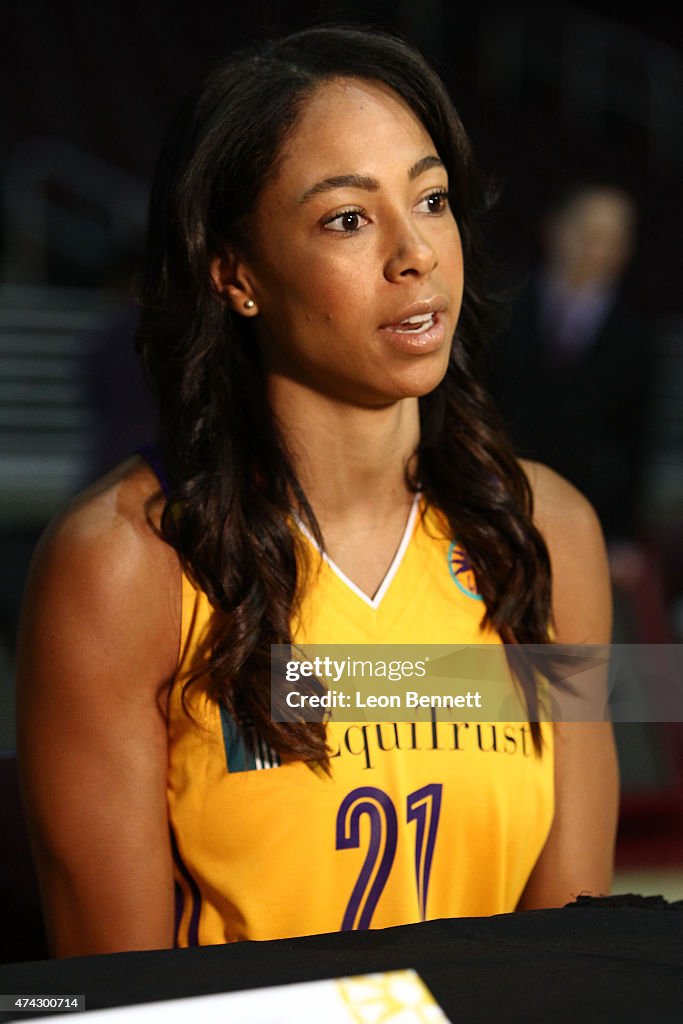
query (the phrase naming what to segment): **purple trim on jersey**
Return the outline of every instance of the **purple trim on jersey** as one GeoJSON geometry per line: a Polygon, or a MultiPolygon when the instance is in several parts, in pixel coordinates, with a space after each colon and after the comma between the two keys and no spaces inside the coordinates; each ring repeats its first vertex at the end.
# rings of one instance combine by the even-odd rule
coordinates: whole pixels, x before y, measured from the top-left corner
{"type": "Polygon", "coordinates": [[[168,498],[173,490],[172,482],[165,469],[158,446],[154,443],[139,446],[135,452],[147,461],[157,477],[161,486],[164,495],[168,498]]]}
{"type": "Polygon", "coordinates": [[[184,910],[185,900],[183,890],[179,882],[175,879],[174,884],[175,908],[174,943],[174,948],[178,948],[179,944],[179,934],[180,926],[184,910]]]}
{"type": "Polygon", "coordinates": [[[192,908],[188,930],[188,946],[199,946],[198,931],[202,900],[201,893],[196,881],[183,861],[178,848],[173,829],[170,828],[171,845],[173,858],[190,891],[192,902],[192,908]]]}

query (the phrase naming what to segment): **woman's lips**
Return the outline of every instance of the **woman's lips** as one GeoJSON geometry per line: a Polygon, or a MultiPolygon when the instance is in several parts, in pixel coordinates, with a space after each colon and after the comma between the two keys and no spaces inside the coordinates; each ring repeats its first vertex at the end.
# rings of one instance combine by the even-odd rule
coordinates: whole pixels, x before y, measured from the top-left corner
{"type": "Polygon", "coordinates": [[[442,315],[437,312],[430,312],[393,324],[385,325],[379,329],[382,336],[387,338],[394,347],[409,353],[426,353],[434,351],[441,347],[445,339],[446,328],[442,315]]]}
{"type": "Polygon", "coordinates": [[[431,312],[418,315],[403,320],[396,324],[388,325],[386,329],[401,333],[419,334],[424,332],[433,326],[435,313],[431,312]]]}
{"type": "Polygon", "coordinates": [[[400,310],[396,310],[394,319],[387,323],[380,324],[380,329],[400,329],[412,330],[414,324],[417,328],[428,318],[432,318],[437,314],[445,312],[449,306],[446,296],[441,294],[435,294],[428,298],[419,299],[400,310]]]}

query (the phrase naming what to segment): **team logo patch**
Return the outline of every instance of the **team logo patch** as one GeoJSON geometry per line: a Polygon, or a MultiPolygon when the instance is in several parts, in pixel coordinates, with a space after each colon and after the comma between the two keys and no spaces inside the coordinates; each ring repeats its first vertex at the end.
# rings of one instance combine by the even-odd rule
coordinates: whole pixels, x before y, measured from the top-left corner
{"type": "Polygon", "coordinates": [[[470,562],[464,550],[456,540],[449,545],[448,558],[448,566],[451,577],[459,590],[469,598],[482,601],[482,596],[477,591],[475,575],[470,562]]]}

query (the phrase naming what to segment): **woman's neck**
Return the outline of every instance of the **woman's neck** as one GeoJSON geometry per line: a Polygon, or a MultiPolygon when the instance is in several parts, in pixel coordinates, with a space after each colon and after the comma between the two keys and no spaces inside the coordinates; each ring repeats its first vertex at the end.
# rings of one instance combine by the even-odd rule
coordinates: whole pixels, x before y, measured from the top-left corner
{"type": "Polygon", "coordinates": [[[419,415],[417,398],[408,398],[380,408],[352,407],[289,382],[287,389],[271,388],[270,394],[273,411],[294,463],[295,471],[321,526],[353,522],[373,527],[393,516],[402,516],[412,497],[406,485],[406,468],[414,457],[419,439],[419,415]]]}

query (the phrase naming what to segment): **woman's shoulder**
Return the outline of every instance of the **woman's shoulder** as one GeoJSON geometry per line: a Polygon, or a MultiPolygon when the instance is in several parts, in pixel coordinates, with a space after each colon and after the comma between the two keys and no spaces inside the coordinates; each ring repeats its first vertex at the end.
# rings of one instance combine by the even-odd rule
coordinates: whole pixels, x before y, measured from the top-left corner
{"type": "Polygon", "coordinates": [[[159,529],[165,500],[155,474],[143,459],[133,456],[75,497],[50,523],[37,546],[25,601],[30,605],[33,597],[51,602],[55,617],[80,617],[98,625],[104,634],[109,622],[112,631],[143,629],[149,636],[168,637],[169,659],[172,644],[177,649],[177,641],[171,638],[179,628],[180,604],[180,570],[177,554],[160,536],[159,529]]]}
{"type": "Polygon", "coordinates": [[[553,582],[553,609],[557,640],[568,643],[606,643],[609,639],[611,628],[611,590],[607,557],[601,524],[590,501],[571,483],[546,465],[526,460],[519,460],[530,485],[533,498],[533,521],[544,538],[550,557],[553,582]]]}
{"type": "Polygon", "coordinates": [[[592,505],[585,495],[566,479],[548,466],[531,460],[521,459],[519,461],[531,488],[533,499],[533,514],[537,525],[543,524],[547,530],[560,531],[569,526],[575,527],[580,526],[584,531],[600,530],[600,524],[592,505]]]}
{"type": "Polygon", "coordinates": [[[155,563],[160,571],[178,562],[174,551],[160,538],[159,529],[165,500],[155,474],[142,458],[134,456],[118,466],[74,497],[52,520],[41,539],[38,553],[54,557],[67,556],[74,569],[85,568],[91,560],[119,575],[134,570],[138,562],[155,563]]]}

